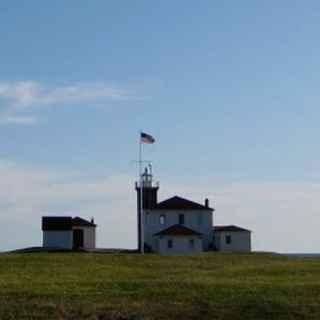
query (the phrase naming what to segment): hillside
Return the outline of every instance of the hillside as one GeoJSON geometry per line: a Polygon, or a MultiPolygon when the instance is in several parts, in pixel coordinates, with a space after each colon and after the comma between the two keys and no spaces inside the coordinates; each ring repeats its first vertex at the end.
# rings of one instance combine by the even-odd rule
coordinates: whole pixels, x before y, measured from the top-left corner
{"type": "Polygon", "coordinates": [[[301,258],[262,254],[239,255],[215,253],[209,253],[193,257],[162,257],[154,255],[114,254],[39,253],[37,254],[10,254],[0,255],[0,319],[155,319],[308,319],[320,319],[320,258],[301,258]]]}

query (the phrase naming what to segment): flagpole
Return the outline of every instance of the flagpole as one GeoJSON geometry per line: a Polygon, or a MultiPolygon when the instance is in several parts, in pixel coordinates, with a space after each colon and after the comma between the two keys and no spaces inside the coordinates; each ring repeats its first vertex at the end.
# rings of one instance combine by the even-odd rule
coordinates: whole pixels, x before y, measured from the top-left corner
{"type": "Polygon", "coordinates": [[[143,176],[142,159],[142,146],[141,133],[142,133],[140,130],[139,139],[139,166],[140,186],[140,206],[139,210],[140,220],[140,224],[139,228],[140,232],[140,240],[139,238],[140,246],[140,250],[141,254],[144,254],[144,230],[143,223],[144,225],[143,216],[143,181],[142,174],[143,176]]]}

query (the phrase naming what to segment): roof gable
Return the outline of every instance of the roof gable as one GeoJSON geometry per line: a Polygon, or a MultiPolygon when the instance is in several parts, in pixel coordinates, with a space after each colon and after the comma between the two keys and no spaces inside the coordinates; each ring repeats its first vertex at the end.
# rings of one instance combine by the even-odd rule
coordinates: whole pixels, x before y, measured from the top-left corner
{"type": "Polygon", "coordinates": [[[174,196],[174,197],[168,199],[161,202],[156,205],[154,209],[163,210],[209,210],[213,211],[214,209],[207,207],[203,205],[186,199],[178,196],[174,196]]]}
{"type": "Polygon", "coordinates": [[[79,217],[76,217],[72,219],[72,225],[75,226],[81,226],[96,227],[96,223],[95,225],[94,223],[79,217]]]}
{"type": "Polygon", "coordinates": [[[156,236],[167,235],[176,236],[193,235],[197,236],[201,236],[202,234],[198,232],[186,227],[182,225],[177,224],[172,226],[171,226],[153,235],[156,236]]]}
{"type": "Polygon", "coordinates": [[[225,225],[223,226],[215,226],[213,227],[214,231],[218,231],[234,232],[251,232],[250,230],[242,228],[238,226],[234,225],[225,225]]]}

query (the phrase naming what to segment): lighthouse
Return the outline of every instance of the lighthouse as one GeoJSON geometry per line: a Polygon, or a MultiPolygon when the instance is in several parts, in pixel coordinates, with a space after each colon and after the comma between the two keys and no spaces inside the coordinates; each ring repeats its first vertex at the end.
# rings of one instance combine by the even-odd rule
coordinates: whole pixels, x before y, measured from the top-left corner
{"type": "Polygon", "coordinates": [[[159,182],[156,183],[153,181],[152,168],[150,164],[149,167],[145,167],[145,168],[140,181],[135,183],[135,187],[137,194],[137,221],[138,249],[141,253],[142,245],[142,233],[144,229],[143,227],[144,223],[144,219],[146,211],[154,209],[157,205],[158,200],[157,196],[159,188],[159,182]],[[142,200],[142,206],[140,205],[142,200]],[[141,221],[142,216],[143,220],[141,221]]]}

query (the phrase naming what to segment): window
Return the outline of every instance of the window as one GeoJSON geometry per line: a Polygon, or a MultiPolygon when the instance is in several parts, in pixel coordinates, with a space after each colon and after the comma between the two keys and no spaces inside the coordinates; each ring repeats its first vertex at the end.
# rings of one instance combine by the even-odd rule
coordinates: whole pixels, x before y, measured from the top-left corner
{"type": "Polygon", "coordinates": [[[190,248],[194,248],[194,239],[190,239],[189,242],[189,246],[190,248]]]}
{"type": "Polygon", "coordinates": [[[165,225],[166,223],[166,216],[163,214],[161,214],[159,219],[160,225],[165,225]]]}
{"type": "Polygon", "coordinates": [[[171,239],[169,239],[167,245],[169,249],[173,248],[173,240],[171,239]]]}
{"type": "Polygon", "coordinates": [[[226,244],[231,244],[232,240],[231,235],[226,235],[225,240],[226,244]]]}
{"type": "Polygon", "coordinates": [[[179,224],[183,225],[185,223],[185,219],[184,214],[179,214],[179,224]]]}

